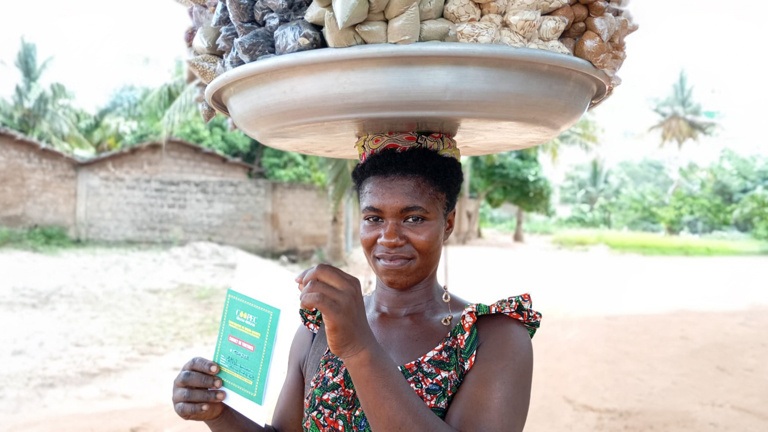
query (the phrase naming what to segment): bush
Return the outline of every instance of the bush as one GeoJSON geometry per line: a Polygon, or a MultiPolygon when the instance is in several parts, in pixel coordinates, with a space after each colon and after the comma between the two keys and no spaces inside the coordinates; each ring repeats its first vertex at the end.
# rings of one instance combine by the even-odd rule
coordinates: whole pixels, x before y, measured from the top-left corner
{"type": "Polygon", "coordinates": [[[45,251],[75,246],[76,242],[69,237],[66,229],[61,227],[50,226],[48,227],[36,227],[28,229],[13,229],[0,227],[0,247],[5,247],[34,250],[37,251],[45,251]]]}

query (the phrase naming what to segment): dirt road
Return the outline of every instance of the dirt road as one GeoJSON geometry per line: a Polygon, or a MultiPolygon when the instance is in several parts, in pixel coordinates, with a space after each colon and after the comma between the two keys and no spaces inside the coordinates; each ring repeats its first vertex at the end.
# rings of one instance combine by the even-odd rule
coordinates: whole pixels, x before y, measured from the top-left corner
{"type": "MultiPolygon", "coordinates": [[[[606,250],[570,251],[555,249],[544,240],[533,238],[525,245],[512,245],[507,237],[493,236],[470,245],[449,248],[449,287],[465,299],[487,302],[518,293],[531,292],[535,308],[545,314],[541,329],[534,339],[535,359],[534,384],[527,431],[768,431],[768,319],[768,258],[654,258],[615,254],[606,250]]],[[[202,243],[172,249],[86,248],[49,255],[0,250],[0,342],[5,348],[0,353],[0,414],[5,431],[199,431],[207,428],[177,419],[169,404],[171,383],[180,366],[193,355],[210,355],[225,290],[231,282],[243,251],[202,243]]],[[[274,276],[296,272],[295,266],[286,271],[275,263],[250,257],[252,265],[274,276]]],[[[358,255],[348,268],[364,280],[368,276],[358,255]]]]}

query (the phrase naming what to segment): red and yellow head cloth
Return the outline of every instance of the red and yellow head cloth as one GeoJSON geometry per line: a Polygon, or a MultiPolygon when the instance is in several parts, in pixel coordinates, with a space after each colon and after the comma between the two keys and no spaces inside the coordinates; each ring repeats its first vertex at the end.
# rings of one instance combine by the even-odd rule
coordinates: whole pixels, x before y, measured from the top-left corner
{"type": "Polygon", "coordinates": [[[455,140],[451,137],[447,135],[439,133],[427,133],[412,132],[408,133],[393,133],[367,134],[359,138],[356,145],[361,163],[364,163],[371,155],[386,149],[395,149],[398,151],[404,151],[415,148],[426,148],[435,151],[440,155],[453,158],[460,162],[460,152],[455,140]]]}

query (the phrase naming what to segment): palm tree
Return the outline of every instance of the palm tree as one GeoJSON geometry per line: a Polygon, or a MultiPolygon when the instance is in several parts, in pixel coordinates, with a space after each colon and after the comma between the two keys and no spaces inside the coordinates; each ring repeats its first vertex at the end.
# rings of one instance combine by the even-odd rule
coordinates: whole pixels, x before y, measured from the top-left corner
{"type": "Polygon", "coordinates": [[[673,84],[672,93],[665,99],[657,102],[653,110],[660,118],[658,123],[651,127],[649,131],[659,130],[661,134],[661,148],[672,142],[677,143],[678,155],[673,161],[672,174],[674,181],[668,192],[668,198],[672,195],[679,185],[680,177],[679,171],[680,167],[679,153],[686,142],[690,140],[696,142],[703,136],[713,136],[717,127],[717,123],[705,117],[701,105],[693,99],[693,87],[688,85],[688,80],[685,71],[681,70],[677,82],[673,84]]]}
{"type": "Polygon", "coordinates": [[[15,90],[10,102],[5,100],[0,100],[0,125],[17,131],[30,137],[50,144],[59,150],[67,152],[82,151],[90,153],[94,150],[87,139],[81,135],[77,127],[75,111],[69,103],[71,96],[61,83],[54,83],[45,89],[39,81],[50,64],[51,57],[39,64],[36,45],[26,41],[22,38],[15,64],[21,75],[21,82],[15,86],[15,90]]]}
{"type": "Polygon", "coordinates": [[[714,134],[717,123],[704,117],[701,105],[693,100],[693,86],[689,87],[686,72],[682,70],[677,81],[673,86],[672,93],[665,99],[657,103],[653,111],[660,116],[659,122],[650,128],[650,132],[658,129],[661,133],[661,146],[674,141],[681,150],[684,143],[690,140],[697,142],[702,136],[710,136],[714,134]]]}

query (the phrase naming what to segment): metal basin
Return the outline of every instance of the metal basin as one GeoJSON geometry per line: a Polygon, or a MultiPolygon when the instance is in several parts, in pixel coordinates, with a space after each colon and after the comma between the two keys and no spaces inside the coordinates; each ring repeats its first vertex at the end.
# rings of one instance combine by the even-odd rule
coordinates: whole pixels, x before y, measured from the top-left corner
{"type": "Polygon", "coordinates": [[[339,49],[323,49],[281,56],[245,65],[219,76],[206,89],[206,99],[212,107],[229,116],[242,131],[266,145],[280,149],[315,155],[340,158],[357,158],[354,142],[362,133],[421,131],[440,132],[454,135],[464,155],[482,155],[536,146],[554,138],[577,122],[590,105],[605,96],[609,80],[607,76],[587,62],[578,58],[537,50],[494,45],[455,43],[418,43],[410,45],[369,45],[339,49]]]}

